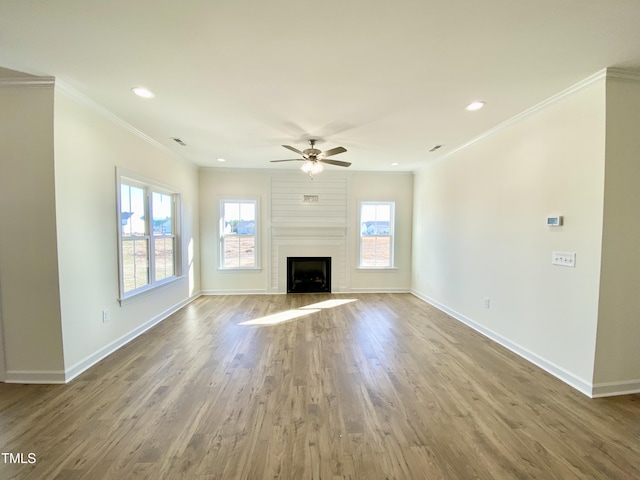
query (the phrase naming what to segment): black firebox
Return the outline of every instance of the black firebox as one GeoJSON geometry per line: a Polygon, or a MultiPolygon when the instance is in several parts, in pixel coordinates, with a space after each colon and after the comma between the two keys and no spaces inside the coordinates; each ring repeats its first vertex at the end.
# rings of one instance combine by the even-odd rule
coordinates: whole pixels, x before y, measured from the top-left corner
{"type": "Polygon", "coordinates": [[[331,292],[331,257],[287,257],[287,293],[304,293],[331,292]]]}

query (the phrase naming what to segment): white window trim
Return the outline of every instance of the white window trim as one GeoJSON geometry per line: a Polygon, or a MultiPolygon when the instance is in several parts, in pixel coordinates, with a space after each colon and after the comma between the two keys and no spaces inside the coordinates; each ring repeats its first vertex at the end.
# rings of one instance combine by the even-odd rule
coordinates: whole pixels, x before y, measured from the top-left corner
{"type": "Polygon", "coordinates": [[[217,270],[222,273],[261,271],[260,257],[261,229],[260,231],[261,222],[260,215],[261,211],[260,206],[260,197],[221,197],[219,201],[218,232],[218,266],[217,270]],[[223,224],[224,218],[224,203],[254,203],[255,207],[255,241],[254,245],[255,253],[255,266],[249,267],[224,267],[223,246],[224,228],[223,224]]]}
{"type": "Polygon", "coordinates": [[[358,211],[357,215],[358,219],[358,263],[357,270],[368,270],[391,271],[399,269],[395,265],[395,201],[360,201],[358,205],[358,211]],[[366,266],[362,265],[362,237],[362,209],[363,205],[390,205],[390,231],[389,235],[390,239],[390,265],[386,266],[366,266]]]}
{"type": "MultiPolygon", "coordinates": [[[[146,296],[152,292],[178,281],[182,278],[182,216],[181,191],[177,188],[157,181],[120,167],[116,167],[116,201],[118,268],[119,303],[123,305],[141,297],[146,296]],[[149,283],[132,291],[124,293],[123,265],[122,244],[123,244],[121,211],[121,186],[123,184],[144,188],[146,197],[145,206],[145,215],[147,219],[151,219],[151,196],[152,192],[167,194],[172,196],[174,201],[173,211],[174,219],[174,275],[158,281],[155,278],[155,265],[150,254],[149,277],[149,283]]],[[[149,232],[149,253],[153,251],[153,241],[152,226],[148,224],[149,232]]]]}

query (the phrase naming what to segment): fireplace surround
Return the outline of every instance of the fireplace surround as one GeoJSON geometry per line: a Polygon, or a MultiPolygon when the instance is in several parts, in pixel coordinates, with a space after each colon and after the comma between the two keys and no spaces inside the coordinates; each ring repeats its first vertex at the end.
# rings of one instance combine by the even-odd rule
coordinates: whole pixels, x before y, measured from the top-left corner
{"type": "Polygon", "coordinates": [[[320,292],[331,293],[331,257],[287,257],[287,293],[318,293],[320,292]]]}

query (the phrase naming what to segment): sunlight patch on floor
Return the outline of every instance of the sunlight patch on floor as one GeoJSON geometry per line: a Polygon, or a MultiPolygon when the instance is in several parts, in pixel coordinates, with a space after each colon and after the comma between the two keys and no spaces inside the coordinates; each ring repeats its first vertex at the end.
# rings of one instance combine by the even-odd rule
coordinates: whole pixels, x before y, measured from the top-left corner
{"type": "Polygon", "coordinates": [[[297,310],[290,310],[282,312],[239,323],[239,325],[274,325],[293,320],[320,311],[320,309],[299,309],[297,310]]]}
{"type": "Polygon", "coordinates": [[[275,325],[297,319],[320,311],[323,309],[333,308],[342,305],[356,301],[356,299],[333,299],[320,302],[295,309],[289,310],[251,320],[239,323],[239,325],[248,326],[264,326],[275,325]]]}
{"type": "Polygon", "coordinates": [[[309,305],[304,307],[299,307],[302,309],[325,309],[332,308],[352,302],[357,301],[357,299],[331,299],[333,300],[328,300],[309,305]]]}

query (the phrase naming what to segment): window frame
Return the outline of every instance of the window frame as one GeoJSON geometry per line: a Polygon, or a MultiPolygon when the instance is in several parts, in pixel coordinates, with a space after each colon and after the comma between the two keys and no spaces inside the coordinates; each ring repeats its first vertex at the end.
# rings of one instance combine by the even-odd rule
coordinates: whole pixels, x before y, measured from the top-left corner
{"type": "Polygon", "coordinates": [[[395,201],[383,201],[361,200],[358,205],[358,269],[369,270],[396,270],[395,261],[395,201]],[[362,217],[363,209],[366,205],[376,206],[381,205],[390,207],[389,232],[387,235],[363,235],[363,231],[362,227],[363,223],[362,217]],[[363,265],[363,239],[373,237],[389,237],[389,265],[363,265]]]}
{"type": "Polygon", "coordinates": [[[138,174],[118,167],[116,171],[116,192],[118,271],[118,279],[119,303],[123,304],[144,294],[173,283],[182,277],[182,250],[181,191],[175,187],[161,183],[138,174]],[[123,219],[121,205],[123,184],[143,189],[145,235],[137,236],[136,239],[145,239],[147,243],[147,259],[148,267],[147,278],[149,283],[125,292],[124,261],[124,242],[133,241],[128,239],[123,233],[123,219]],[[172,233],[168,234],[154,235],[153,222],[153,193],[171,196],[172,203],[171,207],[172,233]],[[155,243],[159,239],[166,239],[170,237],[173,241],[173,274],[156,281],[155,243]]]}
{"type": "Polygon", "coordinates": [[[261,242],[260,217],[260,197],[242,197],[225,197],[219,199],[218,237],[218,270],[222,272],[236,272],[261,270],[260,261],[260,246],[261,242]],[[234,234],[234,236],[242,235],[254,237],[254,266],[235,266],[229,267],[225,266],[224,245],[224,240],[229,235],[224,233],[224,211],[226,203],[253,204],[254,208],[255,224],[253,234],[234,234]]]}

